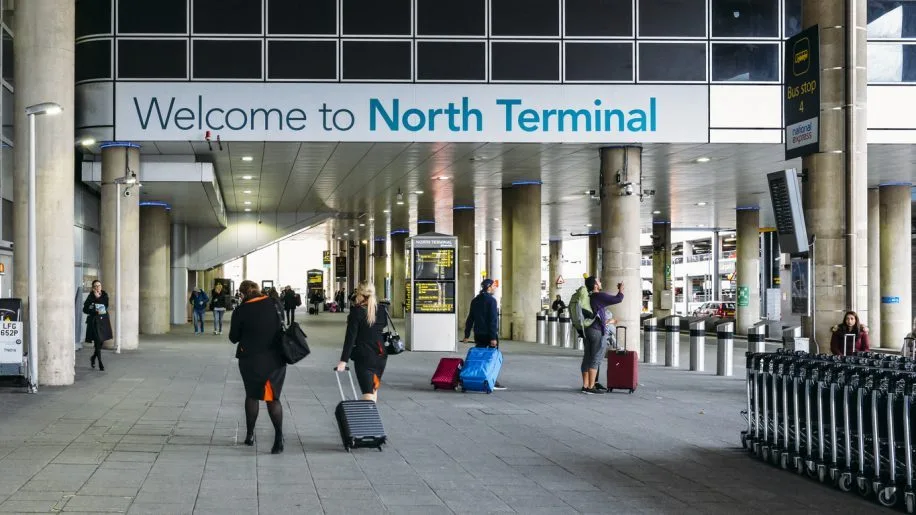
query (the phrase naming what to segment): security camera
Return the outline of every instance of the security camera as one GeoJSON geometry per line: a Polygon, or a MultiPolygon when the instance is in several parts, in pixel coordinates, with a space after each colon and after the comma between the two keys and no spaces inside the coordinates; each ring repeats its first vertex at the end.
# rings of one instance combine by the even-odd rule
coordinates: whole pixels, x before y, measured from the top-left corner
{"type": "Polygon", "coordinates": [[[628,182],[621,185],[621,191],[622,195],[629,196],[633,195],[635,190],[634,189],[633,184],[628,182]]]}
{"type": "Polygon", "coordinates": [[[127,197],[131,196],[131,191],[128,189],[127,188],[124,192],[124,196],[127,197]]]}
{"type": "Polygon", "coordinates": [[[260,218],[257,222],[258,224],[262,224],[263,222],[260,218]]]}

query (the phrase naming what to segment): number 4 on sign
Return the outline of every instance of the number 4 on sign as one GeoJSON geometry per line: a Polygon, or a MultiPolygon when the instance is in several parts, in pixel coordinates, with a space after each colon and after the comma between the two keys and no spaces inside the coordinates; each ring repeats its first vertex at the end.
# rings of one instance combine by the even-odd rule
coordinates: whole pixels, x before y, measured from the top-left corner
{"type": "Polygon", "coordinates": [[[804,101],[800,101],[799,106],[799,110],[800,112],[804,112],[804,101]]]}

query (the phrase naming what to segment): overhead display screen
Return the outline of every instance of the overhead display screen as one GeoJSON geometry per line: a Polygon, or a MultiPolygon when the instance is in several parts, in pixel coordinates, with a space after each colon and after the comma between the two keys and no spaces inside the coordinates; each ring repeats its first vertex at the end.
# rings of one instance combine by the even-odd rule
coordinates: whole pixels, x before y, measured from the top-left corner
{"type": "Polygon", "coordinates": [[[414,282],[413,309],[413,313],[441,313],[450,314],[455,312],[455,286],[454,282],[414,282]]]}
{"type": "Polygon", "coordinates": [[[420,281],[425,280],[455,280],[455,249],[414,249],[414,280],[420,281]]]}

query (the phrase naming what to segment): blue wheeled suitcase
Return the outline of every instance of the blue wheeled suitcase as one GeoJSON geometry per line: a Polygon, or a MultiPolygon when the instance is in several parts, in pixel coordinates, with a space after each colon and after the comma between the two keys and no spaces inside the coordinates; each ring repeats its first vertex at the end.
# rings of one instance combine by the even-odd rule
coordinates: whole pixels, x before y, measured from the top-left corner
{"type": "Polygon", "coordinates": [[[496,348],[480,348],[474,347],[469,349],[459,378],[463,391],[477,391],[489,393],[493,391],[503,360],[501,352],[496,348]]]}

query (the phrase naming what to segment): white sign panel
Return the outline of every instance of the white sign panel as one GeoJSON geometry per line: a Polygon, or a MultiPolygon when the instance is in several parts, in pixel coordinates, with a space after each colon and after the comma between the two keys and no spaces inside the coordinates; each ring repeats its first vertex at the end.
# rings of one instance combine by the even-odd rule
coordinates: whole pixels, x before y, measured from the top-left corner
{"type": "Polygon", "coordinates": [[[818,142],[819,133],[818,130],[818,123],[819,119],[816,117],[801,122],[786,126],[786,150],[791,150],[808,145],[815,144],[818,142]]]}
{"type": "Polygon", "coordinates": [[[691,143],[708,141],[708,85],[507,85],[208,83],[183,82],[179,83],[118,83],[116,89],[116,139],[139,141],[201,141],[208,136],[228,141],[245,141],[532,142],[616,143],[645,142],[691,143]]]}
{"type": "Polygon", "coordinates": [[[21,365],[23,358],[23,347],[22,322],[4,321],[0,323],[0,364],[10,364],[21,365]]]}

